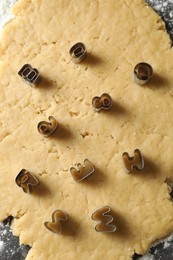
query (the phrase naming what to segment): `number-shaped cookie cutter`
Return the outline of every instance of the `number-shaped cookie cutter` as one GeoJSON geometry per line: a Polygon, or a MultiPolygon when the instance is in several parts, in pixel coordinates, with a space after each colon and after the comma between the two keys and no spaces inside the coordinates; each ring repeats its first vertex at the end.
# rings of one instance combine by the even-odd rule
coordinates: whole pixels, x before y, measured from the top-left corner
{"type": "Polygon", "coordinates": [[[87,56],[87,51],[86,53],[85,45],[83,43],[79,42],[77,43],[70,48],[69,53],[74,63],[79,63],[84,60],[87,56]]]}
{"type": "Polygon", "coordinates": [[[100,96],[101,97],[95,96],[92,100],[92,104],[96,112],[99,112],[101,109],[105,110],[109,110],[112,106],[112,99],[110,95],[106,93],[105,93],[100,96]]]}
{"type": "Polygon", "coordinates": [[[152,77],[153,75],[153,70],[151,65],[147,63],[143,62],[142,62],[140,63],[139,63],[135,66],[134,71],[134,78],[136,83],[140,85],[143,85],[148,83],[152,77]]]}
{"type": "Polygon", "coordinates": [[[57,128],[58,125],[56,120],[53,116],[49,116],[48,119],[50,122],[43,121],[39,122],[37,126],[38,132],[46,137],[50,137],[52,134],[53,136],[53,134],[57,128]]]}
{"type": "Polygon", "coordinates": [[[39,71],[35,68],[31,68],[33,67],[29,64],[25,64],[20,70],[18,73],[23,79],[32,85],[34,84],[35,85],[39,84],[40,80],[41,80],[40,78],[39,71]]]}

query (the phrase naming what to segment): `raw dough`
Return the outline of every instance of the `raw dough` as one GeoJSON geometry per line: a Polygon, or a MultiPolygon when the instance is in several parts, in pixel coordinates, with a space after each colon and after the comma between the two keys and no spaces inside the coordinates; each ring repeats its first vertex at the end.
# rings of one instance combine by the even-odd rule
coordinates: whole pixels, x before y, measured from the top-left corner
{"type": "Polygon", "coordinates": [[[85,0],[20,0],[13,9],[16,18],[6,26],[2,33],[0,52],[0,149],[1,153],[0,168],[0,198],[1,204],[0,221],[11,215],[15,217],[13,228],[14,234],[20,236],[20,242],[31,246],[27,259],[47,260],[76,259],[88,260],[105,259],[130,259],[135,252],[143,255],[152,242],[170,233],[173,229],[173,207],[165,179],[173,177],[173,105],[173,53],[169,37],[165,31],[165,26],[157,14],[148,7],[144,0],[95,1],[85,0]],[[94,229],[96,222],[89,218],[94,211],[106,205],[111,206],[117,229],[113,234],[97,233],[94,229]],[[132,156],[135,148],[140,149],[145,159],[145,168],[140,172],[129,174],[125,172],[122,161],[122,153],[126,151],[132,156]],[[26,194],[15,183],[15,177],[23,167],[39,178],[40,184],[32,194],[26,194]],[[151,64],[155,74],[150,83],[145,88],[135,84],[133,78],[133,67],[141,61],[151,64]],[[75,183],[68,169],[78,163],[82,163],[87,157],[95,167],[95,173],[84,182],[75,183]],[[60,235],[54,234],[45,228],[44,222],[51,221],[52,212],[59,209],[65,211],[70,219],[64,226],[64,233],[60,235]],[[30,86],[22,80],[17,73],[26,62],[39,70],[43,78],[42,83],[36,88],[30,86]],[[51,115],[57,119],[59,127],[55,135],[49,138],[40,135],[37,130],[38,121],[46,120],[51,115]],[[94,112],[91,103],[93,96],[100,96],[105,92],[110,94],[113,100],[113,107],[108,111],[94,112]],[[69,50],[73,44],[80,41],[84,43],[89,54],[86,60],[79,64],[74,64],[70,59],[69,50]]]}

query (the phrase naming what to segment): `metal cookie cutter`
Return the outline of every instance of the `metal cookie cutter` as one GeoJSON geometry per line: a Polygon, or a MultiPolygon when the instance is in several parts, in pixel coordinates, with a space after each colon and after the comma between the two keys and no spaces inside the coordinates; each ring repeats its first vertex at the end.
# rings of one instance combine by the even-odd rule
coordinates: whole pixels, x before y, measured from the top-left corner
{"type": "Polygon", "coordinates": [[[85,45],[83,43],[79,42],[77,43],[70,48],[69,53],[74,63],[79,63],[84,60],[87,56],[87,51],[86,53],[85,45]]]}
{"type": "Polygon", "coordinates": [[[39,85],[40,80],[40,76],[38,70],[34,68],[31,68],[33,67],[29,64],[25,64],[20,70],[18,73],[24,80],[31,84],[37,85],[38,83],[39,85]]]}
{"type": "Polygon", "coordinates": [[[84,162],[84,166],[82,166],[79,162],[77,165],[77,170],[75,167],[71,167],[70,170],[72,176],[75,181],[78,182],[82,181],[92,174],[94,171],[94,167],[88,159],[85,159],[84,162]]]}
{"type": "Polygon", "coordinates": [[[57,210],[53,212],[52,217],[52,222],[46,222],[44,223],[45,227],[54,233],[61,234],[62,232],[62,230],[61,221],[65,221],[64,222],[68,220],[68,214],[67,216],[66,212],[59,210],[57,210]]]}
{"type": "Polygon", "coordinates": [[[142,62],[140,63],[139,63],[135,66],[134,71],[134,78],[136,83],[140,85],[143,85],[149,82],[149,81],[152,77],[153,73],[153,70],[150,64],[142,62]]]}
{"type": "Polygon", "coordinates": [[[95,211],[92,215],[93,216],[91,216],[94,221],[100,221],[100,223],[95,226],[95,230],[98,232],[112,232],[116,231],[116,226],[110,223],[114,222],[112,221],[114,220],[112,215],[108,214],[110,211],[111,210],[109,206],[105,206],[95,211]]]}
{"type": "Polygon", "coordinates": [[[31,173],[24,169],[22,169],[17,176],[15,180],[16,184],[20,187],[22,188],[25,193],[31,193],[32,191],[32,187],[37,186],[39,183],[35,176],[31,174],[31,173]]]}
{"type": "Polygon", "coordinates": [[[96,112],[98,112],[102,109],[105,110],[109,110],[112,106],[112,99],[110,95],[106,93],[103,94],[99,97],[97,96],[92,99],[92,104],[96,112]]]}
{"type": "Polygon", "coordinates": [[[131,158],[127,152],[122,153],[124,154],[122,155],[125,168],[126,172],[129,173],[133,171],[134,170],[140,171],[141,170],[144,168],[144,160],[142,154],[139,149],[135,149],[134,152],[134,156],[132,157],[131,158]]]}
{"type": "Polygon", "coordinates": [[[44,121],[39,122],[37,126],[38,132],[46,137],[48,137],[52,135],[55,131],[56,130],[58,125],[56,120],[53,116],[49,116],[48,119],[50,122],[51,123],[44,121]]]}

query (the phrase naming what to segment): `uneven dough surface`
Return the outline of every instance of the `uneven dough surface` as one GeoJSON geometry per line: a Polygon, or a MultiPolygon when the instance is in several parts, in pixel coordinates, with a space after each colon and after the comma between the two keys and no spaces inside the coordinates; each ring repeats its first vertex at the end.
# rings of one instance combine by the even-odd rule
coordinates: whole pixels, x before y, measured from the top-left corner
{"type": "Polygon", "coordinates": [[[0,141],[1,158],[0,163],[0,202],[0,221],[10,215],[14,216],[13,232],[20,237],[20,242],[32,246],[26,259],[43,260],[67,259],[98,260],[96,259],[123,260],[130,259],[135,252],[143,255],[152,242],[169,234],[173,229],[173,207],[165,179],[173,177],[173,104],[173,51],[163,23],[156,13],[148,7],[144,0],[93,1],[87,0],[20,0],[13,10],[16,18],[4,28],[1,39],[0,54],[0,141]],[[117,229],[113,234],[98,233],[93,229],[97,223],[89,217],[94,211],[106,205],[111,207],[117,229]],[[125,151],[132,155],[135,148],[140,149],[144,157],[146,167],[140,172],[127,174],[124,169],[121,155],[125,151]],[[152,65],[154,72],[153,80],[145,87],[138,86],[133,79],[133,67],[142,60],[152,65]],[[15,178],[23,167],[38,177],[40,184],[32,194],[26,194],[15,183],[15,178]],[[87,157],[95,167],[95,173],[84,182],[75,183],[68,169],[78,163],[82,163],[87,157]],[[64,232],[60,235],[54,234],[44,227],[44,222],[51,221],[52,212],[59,209],[66,212],[70,218],[64,226],[64,232]],[[35,88],[28,85],[16,74],[26,62],[39,70],[44,80],[35,88]],[[37,124],[51,115],[58,120],[58,130],[54,136],[46,138],[38,133],[37,124]],[[110,94],[113,100],[113,107],[108,111],[94,112],[91,103],[93,96],[100,96],[105,92],[110,94]],[[85,43],[88,54],[87,59],[79,64],[74,64],[69,55],[69,48],[78,41],[85,43]]]}

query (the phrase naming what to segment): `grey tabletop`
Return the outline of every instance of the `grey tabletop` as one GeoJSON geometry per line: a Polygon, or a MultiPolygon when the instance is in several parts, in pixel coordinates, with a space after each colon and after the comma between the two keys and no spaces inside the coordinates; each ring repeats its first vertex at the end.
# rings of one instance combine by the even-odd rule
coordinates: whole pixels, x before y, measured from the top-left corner
{"type": "MultiPolygon", "coordinates": [[[[12,219],[12,217],[10,217],[2,223],[0,223],[0,260],[23,260],[25,259],[30,248],[28,245],[19,245],[19,241],[18,237],[13,236],[12,231],[10,227],[12,219]]],[[[132,258],[135,260],[137,259],[160,260],[173,260],[173,235],[170,235],[168,238],[153,245],[146,256],[142,256],[136,253],[134,255],[132,258]]],[[[145,0],[162,18],[165,21],[166,27],[172,41],[173,43],[173,0],[145,0]]],[[[6,1],[10,3],[10,0],[6,1]]],[[[172,193],[172,199],[173,197],[173,191],[172,193]]]]}

